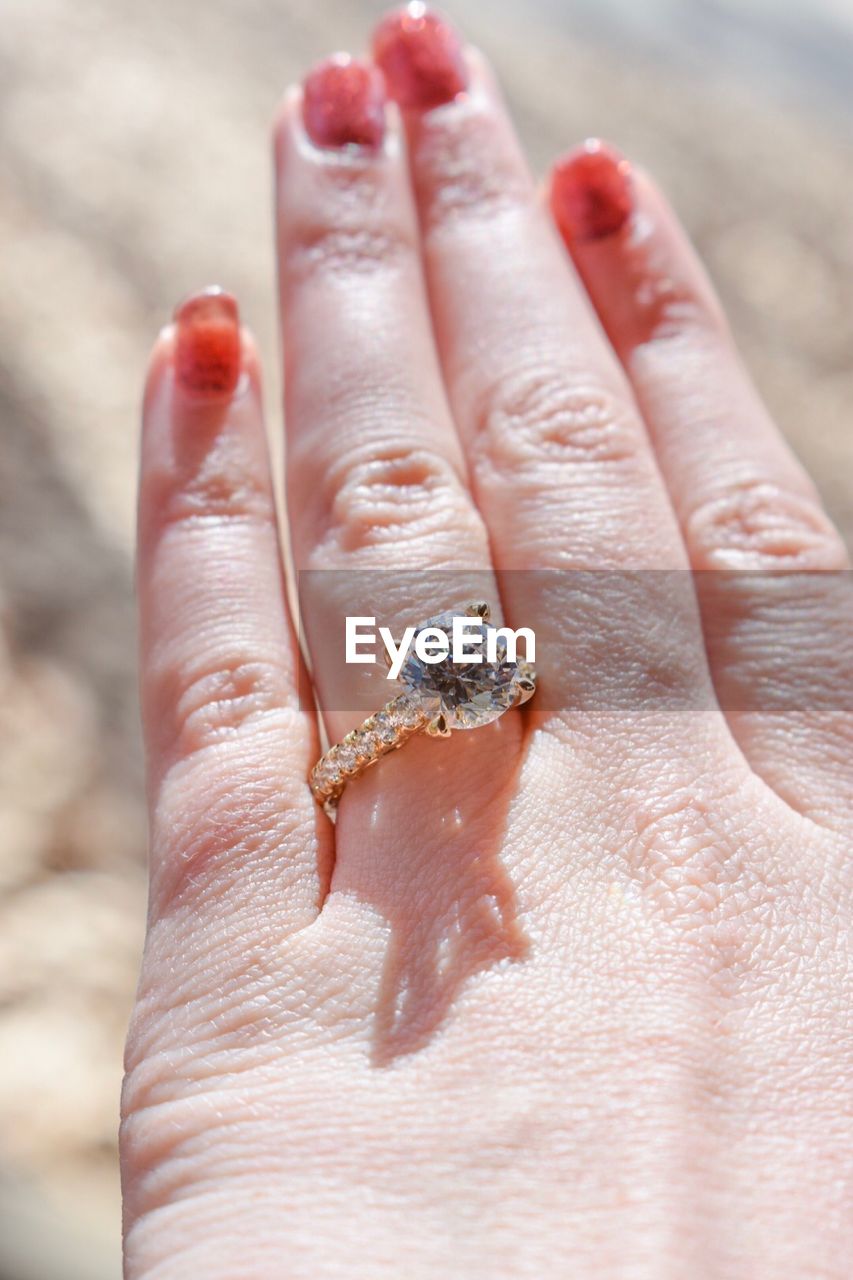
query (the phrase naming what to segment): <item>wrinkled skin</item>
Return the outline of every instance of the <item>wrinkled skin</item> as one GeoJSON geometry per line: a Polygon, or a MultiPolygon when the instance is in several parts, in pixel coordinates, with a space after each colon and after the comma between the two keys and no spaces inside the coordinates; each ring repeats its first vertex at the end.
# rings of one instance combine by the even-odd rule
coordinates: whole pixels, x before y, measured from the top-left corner
{"type": "MultiPolygon", "coordinates": [[[[122,1137],[127,1273],[131,1280],[331,1280],[690,1277],[694,1280],[845,1280],[851,1264],[851,1010],[850,1005],[851,615],[840,540],[740,367],[710,288],[671,212],[646,176],[634,175],[634,230],[590,244],[561,244],[481,57],[469,52],[470,95],[403,121],[391,108],[384,151],[356,157],[316,152],[301,134],[299,93],[289,94],[276,122],[278,237],[287,376],[288,512],[292,556],[298,568],[478,570],[490,576],[505,618],[561,638],[571,666],[571,700],[547,696],[567,676],[540,643],[538,698],[489,727],[441,740],[418,738],[348,788],[334,829],[314,803],[305,776],[321,750],[315,720],[296,695],[299,658],[283,592],[255,351],[243,331],[244,374],[233,396],[191,399],[175,381],[173,328],[155,345],[145,400],[140,517],[142,676],[152,827],[150,932],[129,1040],[122,1137]],[[641,569],[636,600],[595,589],[573,599],[570,573],[535,601],[513,569],[641,569]],[[714,570],[690,586],[687,567],[714,570]]],[[[386,602],[387,620],[417,622],[445,606],[412,590],[386,602]]],[[[355,719],[326,706],[329,735],[337,739],[355,719]]]]}

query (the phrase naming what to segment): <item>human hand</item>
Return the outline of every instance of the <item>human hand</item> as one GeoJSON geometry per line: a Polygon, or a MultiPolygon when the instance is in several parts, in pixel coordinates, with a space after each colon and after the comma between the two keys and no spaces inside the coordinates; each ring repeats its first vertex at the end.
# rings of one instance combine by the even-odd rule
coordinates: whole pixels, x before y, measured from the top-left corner
{"type": "MultiPolygon", "coordinates": [[[[556,165],[544,197],[536,191],[486,64],[433,16],[394,16],[380,26],[373,51],[402,110],[384,103],[382,78],[370,63],[326,65],[286,98],[275,127],[281,306],[286,357],[287,509],[294,566],[413,581],[385,604],[388,625],[421,621],[447,604],[418,594],[420,568],[485,579],[512,626],[535,625],[540,689],[534,701],[491,726],[438,741],[419,736],[348,787],[334,829],[312,799],[306,776],[320,752],[316,723],[297,693],[300,661],[284,594],[256,354],[228,296],[204,295],[185,304],[154,348],[145,401],[140,506],[142,697],[150,780],[151,910],[142,980],[129,1040],[122,1135],[127,1276],[139,1278],[403,1277],[845,1277],[850,1255],[850,1052],[851,616],[842,543],[744,374],[705,276],[655,185],[606,148],[586,147],[556,165]]],[[[319,605],[303,619],[330,738],[339,739],[355,722],[330,696],[319,605]]]]}

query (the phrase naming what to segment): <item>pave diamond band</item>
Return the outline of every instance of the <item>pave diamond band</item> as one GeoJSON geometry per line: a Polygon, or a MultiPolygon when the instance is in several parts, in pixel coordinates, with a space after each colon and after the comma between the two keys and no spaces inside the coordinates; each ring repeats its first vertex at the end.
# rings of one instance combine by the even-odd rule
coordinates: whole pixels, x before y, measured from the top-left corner
{"type": "Polygon", "coordinates": [[[387,754],[403,745],[410,737],[426,728],[430,718],[429,710],[408,694],[404,693],[392,699],[378,712],[349,733],[341,742],[331,747],[312,769],[308,779],[315,798],[331,816],[347,783],[387,754]]]}
{"type": "Polygon", "coordinates": [[[309,783],[316,800],[332,818],[346,784],[420,732],[443,737],[455,730],[472,729],[493,721],[512,707],[527,701],[535,692],[536,676],[532,664],[509,655],[505,637],[489,625],[490,611],[486,603],[474,602],[461,611],[443,613],[416,628],[399,676],[405,689],[327,751],[309,773],[309,783]],[[449,652],[437,661],[425,661],[418,655],[415,643],[420,631],[441,632],[450,640],[454,617],[465,617],[472,645],[479,645],[479,656],[468,661],[452,662],[449,652]],[[485,656],[491,646],[495,661],[489,661],[485,656]]]}

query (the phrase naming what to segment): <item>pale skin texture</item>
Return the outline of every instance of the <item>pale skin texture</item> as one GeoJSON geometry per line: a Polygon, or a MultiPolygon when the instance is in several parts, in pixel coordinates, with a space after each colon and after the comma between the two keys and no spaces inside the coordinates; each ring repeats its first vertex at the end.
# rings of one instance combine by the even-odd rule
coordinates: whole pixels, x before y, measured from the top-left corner
{"type": "MultiPolygon", "coordinates": [[[[732,625],[703,631],[699,606],[673,600],[672,575],[650,575],[643,608],[572,611],[555,591],[549,621],[569,634],[577,701],[564,709],[512,712],[491,729],[411,743],[348,789],[334,830],[314,804],[305,777],[319,750],[317,725],[296,699],[297,650],[284,596],[255,354],[245,334],[246,376],[227,404],[189,402],[172,379],[173,332],[165,330],[153,353],[144,413],[139,567],[143,705],[150,774],[152,908],[141,985],[129,1037],[122,1137],[127,1273],[130,1280],[399,1280],[566,1277],[845,1280],[851,1260],[851,720],[835,709],[852,676],[850,606],[837,593],[817,594],[806,619],[756,586],[713,605],[732,625]],[[711,694],[769,672],[787,710],[751,709],[727,718],[711,694]],[[608,682],[649,689],[632,710],[602,711],[590,692],[608,682]]],[[[494,567],[494,599],[514,626],[526,625],[523,579],[499,577],[505,568],[843,567],[846,554],[815,492],[751,389],[701,268],[661,195],[638,174],[636,231],[619,252],[604,242],[580,248],[574,267],[551,222],[482,58],[470,53],[471,94],[404,125],[392,110],[384,152],[355,159],[313,150],[301,131],[299,93],[290,93],[276,123],[278,227],[287,382],[288,520],[297,567],[494,567]]],[[[444,602],[391,601],[392,620],[421,621],[444,602]]],[[[328,713],[333,739],[352,726],[352,717],[328,713]]]]}

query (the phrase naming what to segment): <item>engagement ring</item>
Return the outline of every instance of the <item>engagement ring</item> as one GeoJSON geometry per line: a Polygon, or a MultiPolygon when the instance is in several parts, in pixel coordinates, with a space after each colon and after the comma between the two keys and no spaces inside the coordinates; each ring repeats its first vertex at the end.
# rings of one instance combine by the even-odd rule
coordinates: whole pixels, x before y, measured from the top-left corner
{"type": "Polygon", "coordinates": [[[508,710],[531,699],[536,687],[536,673],[530,662],[509,653],[507,639],[500,629],[491,625],[488,604],[477,601],[458,611],[445,612],[415,628],[398,676],[404,690],[325,753],[310,772],[309,782],[315,798],[332,818],[345,786],[385,755],[398,748],[419,732],[444,738],[454,730],[476,728],[496,720],[508,710]],[[461,661],[453,661],[454,618],[465,619],[466,655],[461,661]],[[428,638],[436,651],[429,661],[423,654],[427,645],[417,643],[421,632],[437,633],[428,638]]]}

